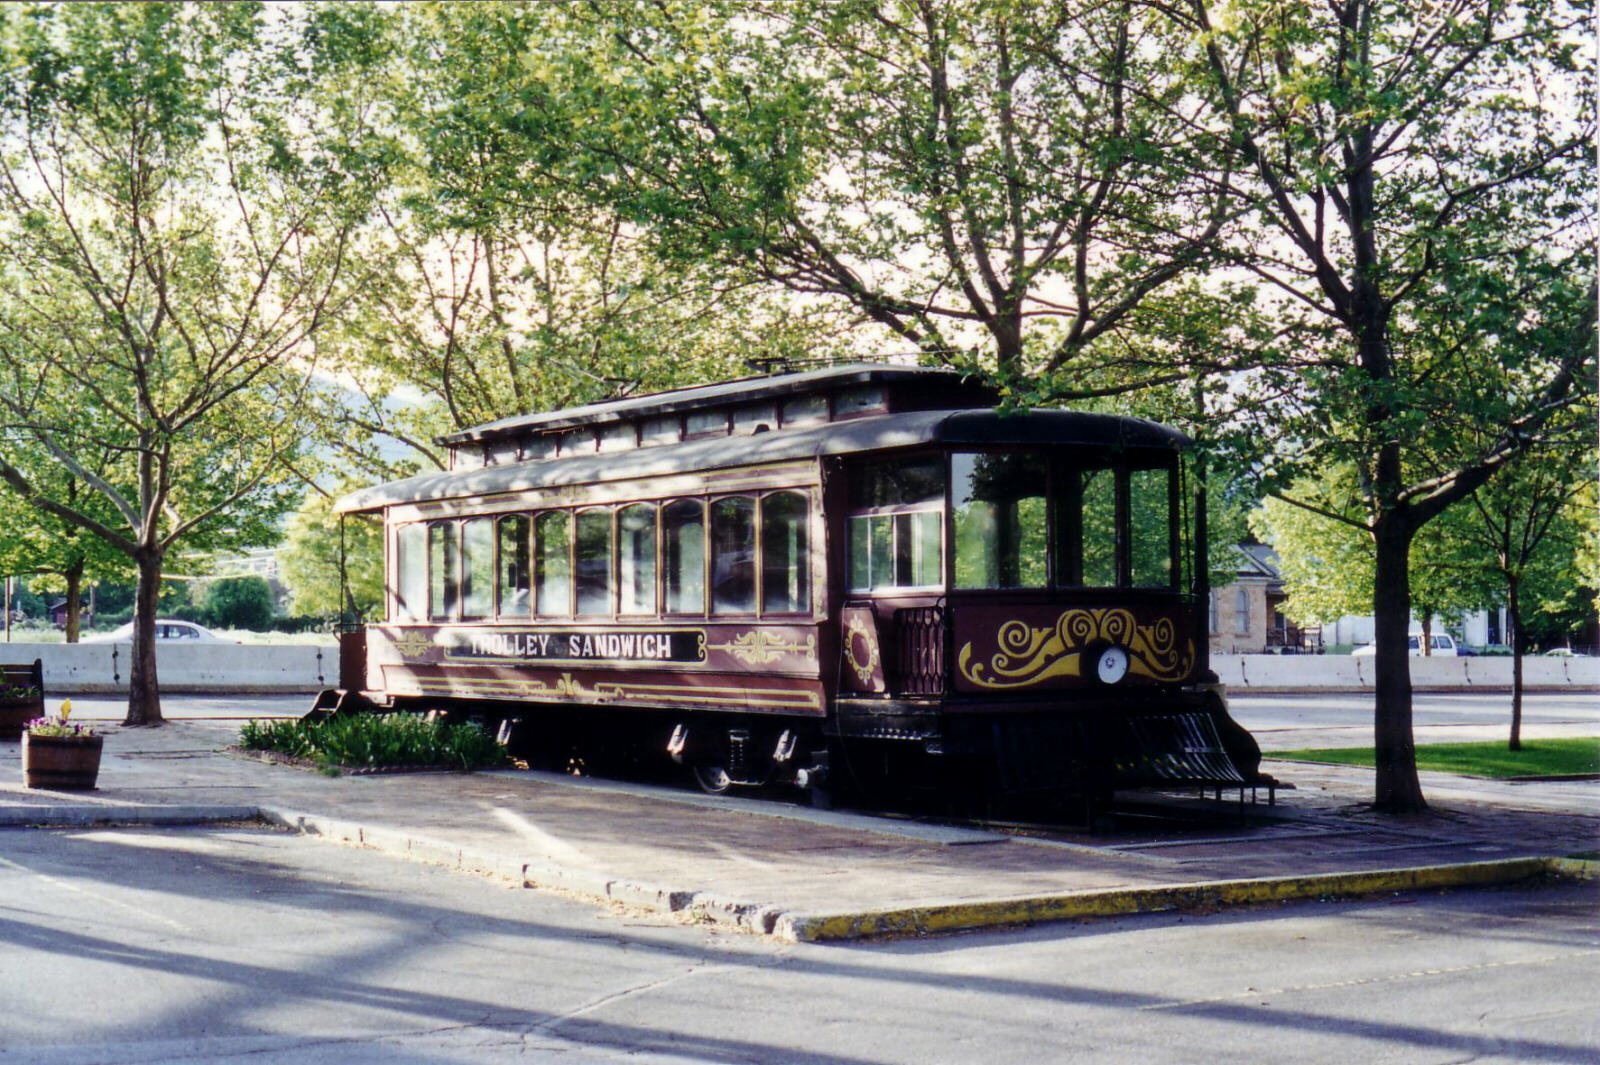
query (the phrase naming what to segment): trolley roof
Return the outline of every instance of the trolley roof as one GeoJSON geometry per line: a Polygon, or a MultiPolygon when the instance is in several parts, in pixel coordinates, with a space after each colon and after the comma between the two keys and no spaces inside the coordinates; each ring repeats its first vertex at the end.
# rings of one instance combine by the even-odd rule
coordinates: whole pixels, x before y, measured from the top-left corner
{"type": "Polygon", "coordinates": [[[905,384],[928,385],[964,395],[966,402],[948,405],[970,406],[992,401],[995,393],[984,385],[972,383],[952,369],[858,363],[801,372],[760,376],[672,390],[541,413],[513,416],[439,437],[439,444],[454,446],[534,432],[542,432],[626,419],[637,419],[747,401],[778,399],[832,388],[876,384],[905,384]]]}
{"type": "Polygon", "coordinates": [[[987,409],[921,411],[879,415],[801,428],[776,430],[609,453],[523,461],[499,466],[426,474],[357,491],[341,498],[334,507],[339,514],[373,511],[394,505],[483,496],[544,488],[643,478],[780,461],[928,446],[1048,445],[1093,447],[1112,451],[1127,449],[1180,449],[1190,442],[1184,433],[1138,418],[1062,410],[1032,410],[1006,414],[987,409]]]}

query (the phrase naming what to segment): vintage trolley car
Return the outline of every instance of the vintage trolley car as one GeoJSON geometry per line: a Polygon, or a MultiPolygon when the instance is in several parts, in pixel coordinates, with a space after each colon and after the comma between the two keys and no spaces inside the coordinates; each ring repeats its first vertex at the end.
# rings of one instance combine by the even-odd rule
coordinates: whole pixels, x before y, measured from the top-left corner
{"type": "Polygon", "coordinates": [[[565,754],[574,742],[653,745],[692,768],[707,789],[779,781],[817,787],[845,778],[1003,793],[1061,792],[1097,797],[1119,787],[1177,784],[1238,787],[1258,783],[1259,748],[1229,717],[1207,670],[1197,618],[1180,433],[1140,419],[1060,410],[997,411],[992,392],[949,371],[892,365],[851,365],[695,387],[499,421],[444,437],[451,468],[357,492],[339,501],[342,513],[381,514],[386,527],[387,619],[345,639],[341,677],[346,701],[489,717],[524,750],[565,754]]]}

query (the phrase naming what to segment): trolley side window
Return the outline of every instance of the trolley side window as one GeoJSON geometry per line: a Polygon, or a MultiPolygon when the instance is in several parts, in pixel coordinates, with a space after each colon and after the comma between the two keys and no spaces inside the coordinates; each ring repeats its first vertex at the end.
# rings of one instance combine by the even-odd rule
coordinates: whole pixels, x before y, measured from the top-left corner
{"type": "Polygon", "coordinates": [[[755,505],[752,499],[743,497],[728,497],[717,501],[711,505],[712,585],[712,613],[717,614],[755,613],[756,604],[755,558],[756,548],[755,505]]]}
{"type": "Polygon", "coordinates": [[[550,511],[539,514],[535,522],[535,610],[541,616],[567,615],[571,611],[570,594],[571,557],[570,514],[565,511],[550,511]]]}
{"type": "Polygon", "coordinates": [[[1047,578],[1046,465],[1042,456],[1028,452],[989,452],[985,453],[956,453],[951,456],[955,583],[957,588],[1044,588],[1047,578]]]}
{"type": "Polygon", "coordinates": [[[451,620],[457,612],[459,584],[459,550],[457,540],[457,525],[453,522],[436,522],[428,526],[429,581],[428,614],[431,620],[451,620]]]}
{"type": "Polygon", "coordinates": [[[499,519],[497,530],[498,542],[498,611],[502,617],[528,617],[530,610],[530,522],[526,515],[510,515],[499,519]]]}
{"type": "Polygon", "coordinates": [[[810,565],[807,541],[808,509],[806,496],[793,492],[779,492],[764,497],[761,502],[762,613],[802,613],[810,610],[810,565]]]}
{"type": "Polygon", "coordinates": [[[576,519],[576,613],[580,615],[604,615],[612,613],[612,511],[597,509],[578,512],[576,519]]]}
{"type": "Polygon", "coordinates": [[[462,565],[461,614],[463,618],[482,618],[491,615],[494,598],[494,518],[484,517],[464,521],[461,526],[462,542],[462,565]]]}
{"type": "Polygon", "coordinates": [[[938,455],[864,465],[852,471],[849,487],[849,502],[852,513],[848,521],[848,585],[853,592],[889,588],[928,588],[942,586],[943,505],[945,486],[944,458],[938,455]]]}
{"type": "Polygon", "coordinates": [[[621,509],[618,519],[618,541],[619,613],[632,615],[656,613],[656,508],[648,504],[638,504],[621,509]]]}
{"type": "Polygon", "coordinates": [[[397,579],[395,589],[395,620],[421,620],[426,616],[428,585],[426,526],[420,522],[400,526],[397,537],[397,579]]]}
{"type": "Polygon", "coordinates": [[[705,609],[705,507],[699,500],[681,500],[670,504],[663,511],[663,552],[665,607],[669,614],[702,614],[705,609]]]}

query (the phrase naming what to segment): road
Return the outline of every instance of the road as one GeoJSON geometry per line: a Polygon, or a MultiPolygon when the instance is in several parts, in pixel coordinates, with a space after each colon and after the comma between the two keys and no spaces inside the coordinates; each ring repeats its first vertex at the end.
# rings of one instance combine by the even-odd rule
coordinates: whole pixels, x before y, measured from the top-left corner
{"type": "Polygon", "coordinates": [[[58,1065],[94,1062],[457,1062],[538,1061],[926,1063],[995,1062],[1586,1062],[1600,1060],[1594,993],[1600,973],[1600,895],[1593,885],[1397,897],[1357,903],[1309,903],[1207,916],[1142,916],[945,938],[820,947],[706,932],[301,837],[235,828],[160,831],[0,831],[0,1060],[58,1065]]]}
{"type": "MultiPolygon", "coordinates": [[[[1264,750],[1288,750],[1307,747],[1371,746],[1373,741],[1373,697],[1369,694],[1259,695],[1229,693],[1229,709],[1237,720],[1253,733],[1264,750]]],[[[1509,734],[1511,702],[1509,694],[1451,693],[1416,693],[1413,698],[1414,733],[1418,742],[1437,742],[1505,739],[1509,734]]],[[[1524,697],[1523,736],[1529,739],[1569,736],[1600,736],[1600,696],[1581,693],[1533,693],[1524,697]]]]}

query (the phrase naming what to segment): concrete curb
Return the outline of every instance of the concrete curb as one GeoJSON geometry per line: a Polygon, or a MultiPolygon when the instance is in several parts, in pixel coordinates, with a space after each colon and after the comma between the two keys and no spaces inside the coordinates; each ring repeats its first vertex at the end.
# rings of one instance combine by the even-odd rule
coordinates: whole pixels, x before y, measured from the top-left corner
{"type": "Polygon", "coordinates": [[[1367,895],[1398,891],[1508,884],[1542,875],[1581,876],[1564,868],[1572,859],[1523,858],[1480,862],[1291,877],[1279,877],[1073,892],[1059,895],[944,903],[863,913],[813,914],[784,914],[777,923],[772,934],[793,942],[835,941],[886,935],[929,934],[1044,921],[1245,905],[1267,902],[1367,895]]]}
{"type": "Polygon", "coordinates": [[[0,827],[79,827],[99,825],[144,824],[170,826],[210,824],[221,822],[254,821],[259,818],[258,808],[253,806],[207,805],[41,805],[0,806],[0,827]]]}
{"type": "Polygon", "coordinates": [[[1274,902],[1516,883],[1540,876],[1600,880],[1600,860],[1538,857],[1325,874],[1077,891],[1051,895],[953,901],[887,909],[818,914],[787,912],[780,906],[729,898],[714,892],[654,885],[552,863],[484,852],[394,828],[369,826],[282,808],[221,805],[31,805],[0,807],[0,827],[75,827],[134,824],[174,826],[255,820],[305,835],[367,848],[468,873],[492,876],[529,888],[543,889],[674,917],[688,922],[777,937],[792,942],[833,942],[892,935],[923,935],[1059,920],[1206,909],[1274,902]]]}
{"type": "Polygon", "coordinates": [[[1600,861],[1589,859],[1565,858],[1553,858],[1548,860],[1551,874],[1569,879],[1590,880],[1600,879],[1600,861]]]}
{"type": "Polygon", "coordinates": [[[1248,905],[1260,903],[1514,883],[1543,875],[1582,879],[1600,879],[1600,861],[1539,857],[1326,874],[1079,891],[1053,895],[951,902],[871,911],[812,914],[788,912],[780,906],[727,898],[718,893],[643,883],[545,862],[520,860],[485,854],[391,829],[374,829],[300,813],[262,808],[262,820],[307,834],[373,848],[387,853],[511,880],[528,888],[547,889],[709,925],[767,935],[793,942],[824,942],[909,934],[923,935],[1045,921],[1248,905]]]}
{"type": "Polygon", "coordinates": [[[526,888],[554,890],[595,901],[617,904],[649,912],[678,916],[689,921],[762,934],[772,934],[782,912],[778,907],[732,899],[699,890],[664,887],[542,861],[521,859],[486,853],[391,828],[371,827],[300,812],[263,806],[258,813],[261,821],[307,835],[378,850],[388,854],[507,880],[526,888]]]}

